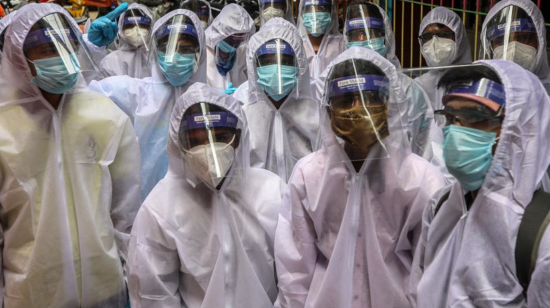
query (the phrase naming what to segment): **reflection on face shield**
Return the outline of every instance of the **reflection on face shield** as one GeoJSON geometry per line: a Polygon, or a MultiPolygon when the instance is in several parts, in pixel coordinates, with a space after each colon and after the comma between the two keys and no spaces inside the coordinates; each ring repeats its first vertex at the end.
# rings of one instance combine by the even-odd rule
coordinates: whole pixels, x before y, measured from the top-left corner
{"type": "Polygon", "coordinates": [[[329,95],[330,98],[328,107],[331,120],[331,126],[336,135],[352,146],[363,152],[367,152],[372,145],[388,136],[389,132],[387,121],[387,101],[388,81],[384,76],[374,75],[359,75],[347,77],[338,78],[330,82],[329,95]]]}
{"type": "Polygon", "coordinates": [[[200,103],[188,109],[184,115],[180,128],[179,138],[182,151],[186,159],[193,170],[196,176],[215,189],[226,175],[233,163],[235,156],[235,152],[237,133],[238,118],[227,110],[217,106],[205,103],[200,103]]]}
{"type": "Polygon", "coordinates": [[[161,69],[168,80],[173,86],[180,86],[186,83],[194,71],[200,50],[197,33],[195,28],[192,24],[186,23],[182,23],[184,16],[180,15],[173,17],[179,21],[166,24],[155,33],[156,40],[157,56],[158,63],[161,69]]]}
{"type": "Polygon", "coordinates": [[[75,86],[81,71],[79,62],[77,58],[79,44],[77,33],[65,19],[65,17],[59,14],[52,14],[46,16],[37,22],[31,29],[25,40],[23,48],[27,60],[36,73],[36,77],[31,78],[31,82],[43,90],[50,93],[61,94],[66,92],[75,86]]]}
{"type": "Polygon", "coordinates": [[[256,63],[257,83],[270,97],[276,101],[280,101],[289,94],[296,86],[298,82],[298,69],[296,64],[296,60],[294,52],[289,44],[279,39],[267,42],[260,47],[256,53],[256,63]]]}

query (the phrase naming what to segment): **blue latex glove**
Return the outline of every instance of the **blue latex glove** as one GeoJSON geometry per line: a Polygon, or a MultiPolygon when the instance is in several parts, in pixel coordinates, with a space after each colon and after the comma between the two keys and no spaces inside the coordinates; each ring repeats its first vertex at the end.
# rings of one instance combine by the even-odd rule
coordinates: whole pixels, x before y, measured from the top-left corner
{"type": "Polygon", "coordinates": [[[99,18],[92,22],[91,26],[88,32],[88,40],[95,45],[100,47],[108,45],[113,42],[117,35],[118,31],[118,25],[115,21],[118,17],[128,9],[128,3],[123,3],[114,10],[104,16],[99,18]]]}
{"type": "Polygon", "coordinates": [[[227,89],[224,90],[224,93],[228,95],[232,95],[237,89],[235,86],[234,88],[232,82],[229,82],[227,89]]]}

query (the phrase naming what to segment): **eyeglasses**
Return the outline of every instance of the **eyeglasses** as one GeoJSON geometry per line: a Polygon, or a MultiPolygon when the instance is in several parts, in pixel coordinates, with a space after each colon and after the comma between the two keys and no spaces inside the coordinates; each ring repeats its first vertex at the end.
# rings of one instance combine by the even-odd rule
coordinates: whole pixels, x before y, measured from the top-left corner
{"type": "Polygon", "coordinates": [[[439,38],[449,39],[453,39],[454,37],[454,32],[450,31],[445,31],[443,32],[439,32],[425,33],[419,36],[419,38],[423,44],[432,40],[434,36],[437,36],[439,38]]]}
{"type": "Polygon", "coordinates": [[[457,114],[452,114],[444,110],[437,110],[434,112],[437,123],[443,123],[444,126],[460,124],[461,126],[483,130],[488,131],[492,130],[500,126],[502,123],[504,115],[500,114],[494,116],[482,115],[474,115],[473,113],[457,114]]]}

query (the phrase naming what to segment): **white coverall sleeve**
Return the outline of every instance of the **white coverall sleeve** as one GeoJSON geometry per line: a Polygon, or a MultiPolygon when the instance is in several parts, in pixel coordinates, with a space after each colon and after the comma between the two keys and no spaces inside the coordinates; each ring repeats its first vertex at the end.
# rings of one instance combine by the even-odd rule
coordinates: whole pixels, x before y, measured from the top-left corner
{"type": "Polygon", "coordinates": [[[543,236],[539,247],[537,260],[534,271],[532,275],[527,294],[527,308],[543,308],[548,307],[550,300],[550,227],[547,228],[543,236]]]}
{"type": "Polygon", "coordinates": [[[112,179],[112,196],[111,217],[115,231],[115,239],[119,254],[124,266],[127,260],[127,249],[133,222],[141,204],[140,195],[140,169],[135,167],[140,165],[139,145],[130,120],[125,116],[125,121],[123,125],[116,156],[114,160],[109,167],[112,179]]]}
{"type": "Polygon", "coordinates": [[[175,240],[168,232],[169,224],[158,216],[148,206],[143,205],[137,216],[130,242],[129,263],[129,291],[132,308],[182,308],[179,292],[180,263],[175,240]]]}
{"type": "Polygon", "coordinates": [[[108,52],[106,46],[100,47],[97,46],[92,43],[88,40],[88,35],[86,32],[83,36],[83,40],[86,46],[90,52],[90,56],[91,56],[93,61],[99,66],[103,59],[107,56],[108,52]]]}
{"type": "Polygon", "coordinates": [[[275,257],[277,273],[279,284],[279,295],[274,307],[281,308],[293,308],[304,307],[312,280],[317,258],[317,249],[315,243],[316,236],[313,222],[304,207],[303,201],[305,198],[305,187],[303,175],[300,169],[299,165],[297,165],[284,194],[275,237],[275,257]]]}

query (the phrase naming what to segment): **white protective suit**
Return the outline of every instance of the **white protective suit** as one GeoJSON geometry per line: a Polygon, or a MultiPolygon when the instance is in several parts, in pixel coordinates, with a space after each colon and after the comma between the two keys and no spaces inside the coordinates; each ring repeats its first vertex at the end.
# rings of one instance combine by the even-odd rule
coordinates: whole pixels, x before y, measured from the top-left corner
{"type": "MultiPolygon", "coordinates": [[[[7,28],[11,23],[15,16],[18,11],[13,11],[13,12],[5,16],[4,18],[0,19],[0,35],[5,32],[7,28]]],[[[0,61],[1,61],[3,53],[1,49],[0,52],[0,61]]]]}
{"type": "MultiPolygon", "coordinates": [[[[455,33],[456,51],[453,60],[449,65],[462,65],[472,63],[472,53],[470,45],[464,25],[460,16],[448,9],[443,7],[438,7],[431,10],[423,19],[419,29],[419,35],[421,35],[427,26],[436,23],[442,24],[448,27],[455,33]]],[[[443,89],[437,89],[437,85],[440,79],[447,70],[431,70],[414,80],[424,89],[432,104],[433,110],[438,110],[443,109],[442,100],[444,93],[443,89]]],[[[422,49],[422,44],[419,40],[422,49]]]]}
{"type": "Polygon", "coordinates": [[[44,16],[55,13],[65,16],[73,26],[78,27],[66,10],[55,4],[29,4],[22,8],[7,30],[0,79],[0,216],[2,246],[1,297],[5,308],[126,308],[127,298],[123,269],[131,227],[140,205],[139,192],[139,173],[133,167],[140,163],[137,140],[129,118],[109,99],[89,90],[81,75],[75,87],[64,94],[57,111],[44,99],[38,87],[30,82],[32,75],[23,52],[24,41],[32,26],[44,16]]]}
{"type": "Polygon", "coordinates": [[[310,88],[307,59],[302,44],[302,40],[294,26],[282,18],[274,18],[269,21],[249,40],[247,54],[248,82],[242,85],[234,95],[241,101],[250,126],[251,140],[251,154],[250,160],[252,166],[269,170],[277,174],[284,180],[288,180],[293,169],[298,160],[312,152],[317,135],[319,119],[319,103],[310,98],[310,88]],[[256,52],[264,43],[277,38],[282,39],[290,44],[296,56],[298,67],[298,82],[295,88],[289,95],[278,110],[257,83],[256,62],[256,52]]]}
{"type": "Polygon", "coordinates": [[[423,233],[414,267],[416,276],[423,273],[418,288],[418,307],[474,307],[478,308],[499,307],[546,308],[550,302],[550,229],[547,229],[542,239],[526,302],[522,288],[516,277],[515,249],[518,230],[526,206],[531,202],[533,194],[539,187],[549,165],[550,126],[548,120],[550,116],[550,101],[536,76],[509,61],[492,60],[476,62],[491,67],[498,75],[504,85],[506,97],[506,111],[497,147],[489,170],[475,200],[468,211],[464,196],[465,192],[458,181],[451,188],[449,198],[442,205],[434,219],[434,209],[444,191],[439,192],[425,211],[423,233]]]}
{"type": "Polygon", "coordinates": [[[170,159],[170,168],[167,175],[153,190],[139,211],[133,231],[130,245],[129,286],[133,308],[181,308],[240,307],[271,308],[277,294],[273,255],[273,242],[283,183],[277,176],[265,170],[248,167],[248,127],[239,102],[233,98],[201,83],[196,83],[178,100],[171,117],[168,147],[170,159]],[[242,131],[234,162],[220,190],[215,190],[197,178],[189,167],[180,147],[178,135],[183,114],[190,106],[200,102],[214,104],[226,109],[238,117],[242,131]]]}
{"type": "Polygon", "coordinates": [[[481,47],[483,51],[488,43],[486,39],[486,33],[488,22],[495,17],[496,14],[504,8],[508,6],[513,5],[522,9],[531,17],[537,30],[538,40],[538,48],[536,62],[532,71],[539,79],[548,93],[550,93],[550,70],[548,62],[545,21],[543,16],[536,4],[528,0],[502,0],[494,5],[485,18],[480,36],[481,47]]]}
{"type": "Polygon", "coordinates": [[[216,67],[216,45],[222,40],[234,34],[245,33],[252,37],[255,31],[254,22],[248,13],[240,6],[236,4],[229,4],[223,8],[219,15],[214,20],[211,25],[205,31],[207,51],[207,82],[209,86],[223,90],[227,89],[230,81],[236,89],[247,80],[246,61],[246,52],[247,44],[246,42],[239,46],[236,52],[236,59],[233,68],[228,72],[226,76],[221,75],[216,67]]]}
{"type": "MultiPolygon", "coordinates": [[[[99,65],[104,77],[117,76],[122,76],[126,75],[133,78],[143,78],[151,76],[151,67],[154,62],[152,63],[148,61],[149,54],[150,34],[144,45],[136,48],[125,40],[126,38],[124,34],[123,25],[125,15],[128,11],[127,11],[119,17],[118,23],[119,27],[118,32],[118,38],[119,42],[117,50],[105,56],[99,65]]],[[[153,17],[150,11],[144,4],[132,3],[128,8],[128,10],[135,9],[141,12],[153,22],[153,17]]]]}
{"type": "Polygon", "coordinates": [[[141,201],[145,199],[154,186],[164,177],[168,169],[168,157],[166,153],[167,135],[169,124],[169,118],[176,100],[180,96],[195,82],[206,82],[206,75],[204,34],[198,17],[192,11],[177,9],[164,16],[155,23],[153,29],[153,34],[168,20],[175,15],[184,15],[190,18],[197,29],[201,51],[200,62],[198,68],[184,85],[177,87],[172,86],[165,77],[155,60],[152,68],[153,76],[141,79],[133,78],[126,76],[115,76],[98,81],[94,81],[90,84],[90,88],[111,98],[131,119],[140,144],[142,162],[141,166],[142,176],[141,201]]]}
{"type": "Polygon", "coordinates": [[[349,59],[363,59],[371,62],[382,70],[390,81],[390,98],[388,104],[388,116],[389,136],[382,140],[384,145],[377,144],[372,148],[360,171],[356,172],[342,146],[334,136],[327,113],[321,120],[321,148],[301,160],[296,166],[284,195],[275,239],[275,257],[280,291],[276,307],[332,308],[337,307],[369,308],[374,307],[400,308],[413,306],[408,297],[408,281],[415,247],[420,236],[422,211],[434,193],[444,185],[444,179],[441,173],[426,161],[411,152],[401,122],[406,115],[406,98],[401,89],[398,72],[392,64],[373,51],[366,51],[361,47],[352,47],[340,55],[329,66],[329,70],[335,65],[349,59]],[[389,155],[376,156],[383,153],[384,147],[389,155]]]}
{"type": "Polygon", "coordinates": [[[316,88],[315,81],[326,68],[333,59],[343,52],[346,48],[343,35],[339,31],[339,27],[337,7],[336,1],[333,1],[331,8],[331,23],[327,29],[317,53],[314,50],[308,36],[308,32],[303,23],[303,19],[302,15],[303,5],[307,2],[302,0],[299,10],[299,14],[297,20],[297,25],[298,31],[303,40],[304,49],[306,54],[309,68],[309,72],[311,83],[311,90],[314,99],[319,101],[323,98],[315,96],[316,92],[316,88]]]}

